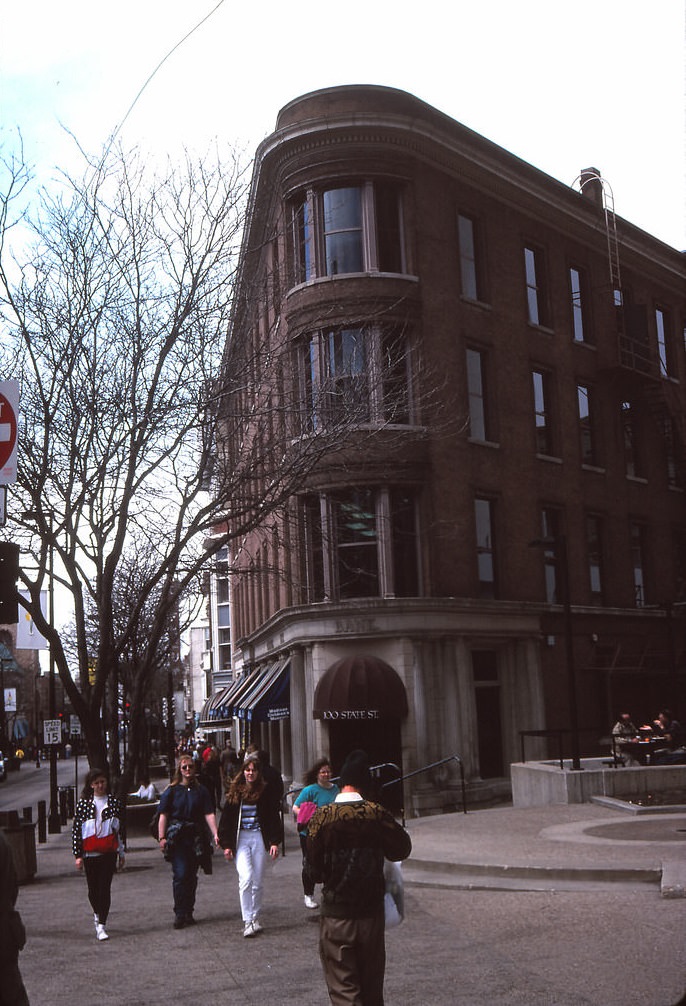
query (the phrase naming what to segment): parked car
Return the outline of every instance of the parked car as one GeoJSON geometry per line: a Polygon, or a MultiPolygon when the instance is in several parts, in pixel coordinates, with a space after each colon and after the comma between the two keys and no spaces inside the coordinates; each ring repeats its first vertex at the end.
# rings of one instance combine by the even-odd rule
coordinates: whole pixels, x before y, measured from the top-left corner
{"type": "Polygon", "coordinates": [[[7,774],[7,763],[5,758],[2,752],[0,750],[0,781],[5,781],[7,774]]]}

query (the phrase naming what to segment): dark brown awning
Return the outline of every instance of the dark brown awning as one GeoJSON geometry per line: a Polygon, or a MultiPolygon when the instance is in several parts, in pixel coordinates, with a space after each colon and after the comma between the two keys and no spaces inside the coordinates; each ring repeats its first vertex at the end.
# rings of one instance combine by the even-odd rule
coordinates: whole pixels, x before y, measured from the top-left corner
{"type": "Polygon", "coordinates": [[[408,710],[405,686],[394,668],[379,658],[367,655],[342,658],[328,668],[317,685],[314,698],[313,717],[318,719],[343,721],[348,720],[403,719],[407,714],[408,710]]]}

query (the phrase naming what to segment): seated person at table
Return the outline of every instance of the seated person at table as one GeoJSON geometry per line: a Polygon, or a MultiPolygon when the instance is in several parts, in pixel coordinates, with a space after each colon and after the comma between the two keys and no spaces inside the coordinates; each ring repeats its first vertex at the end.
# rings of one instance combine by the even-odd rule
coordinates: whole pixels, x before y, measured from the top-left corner
{"type": "Polygon", "coordinates": [[[620,759],[625,766],[635,766],[641,763],[630,753],[622,748],[622,740],[635,740],[639,733],[638,728],[634,725],[628,712],[621,712],[618,720],[612,729],[613,743],[613,755],[620,759]]]}
{"type": "Polygon", "coordinates": [[[686,764],[686,732],[679,722],[675,719],[669,709],[662,709],[659,714],[658,719],[654,721],[654,732],[665,741],[665,746],[657,749],[652,758],[652,765],[686,764]]]}

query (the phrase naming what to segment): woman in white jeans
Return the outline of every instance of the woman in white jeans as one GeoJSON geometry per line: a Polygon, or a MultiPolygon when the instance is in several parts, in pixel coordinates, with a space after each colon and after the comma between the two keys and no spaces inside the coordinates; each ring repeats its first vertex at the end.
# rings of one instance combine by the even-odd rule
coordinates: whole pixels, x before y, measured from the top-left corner
{"type": "Polygon", "coordinates": [[[239,894],[245,937],[253,937],[264,930],[260,920],[264,873],[268,857],[277,858],[283,835],[282,823],[278,802],[278,795],[263,779],[257,754],[249,754],[245,759],[242,769],[233,779],[228,790],[218,829],[219,843],[227,860],[235,859],[239,883],[239,894]]]}

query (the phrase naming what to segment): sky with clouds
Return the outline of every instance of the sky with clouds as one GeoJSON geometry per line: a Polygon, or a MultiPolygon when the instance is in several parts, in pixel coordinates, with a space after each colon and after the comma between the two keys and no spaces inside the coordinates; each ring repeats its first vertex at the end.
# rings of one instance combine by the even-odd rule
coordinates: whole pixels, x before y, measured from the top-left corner
{"type": "Polygon", "coordinates": [[[322,87],[348,83],[382,84],[407,90],[570,186],[585,166],[596,165],[612,188],[617,213],[678,249],[686,249],[686,37],[684,0],[601,0],[585,5],[552,0],[463,0],[384,3],[379,0],[349,0],[343,5],[295,5],[266,0],[259,4],[222,0],[124,0],[110,7],[83,1],[0,0],[0,140],[5,150],[16,149],[18,130],[41,181],[48,182],[57,169],[79,165],[76,142],[96,155],[118,127],[125,146],[139,145],[152,156],[177,157],[185,146],[202,154],[215,139],[251,152],[273,130],[279,108],[300,94],[322,87]]]}

